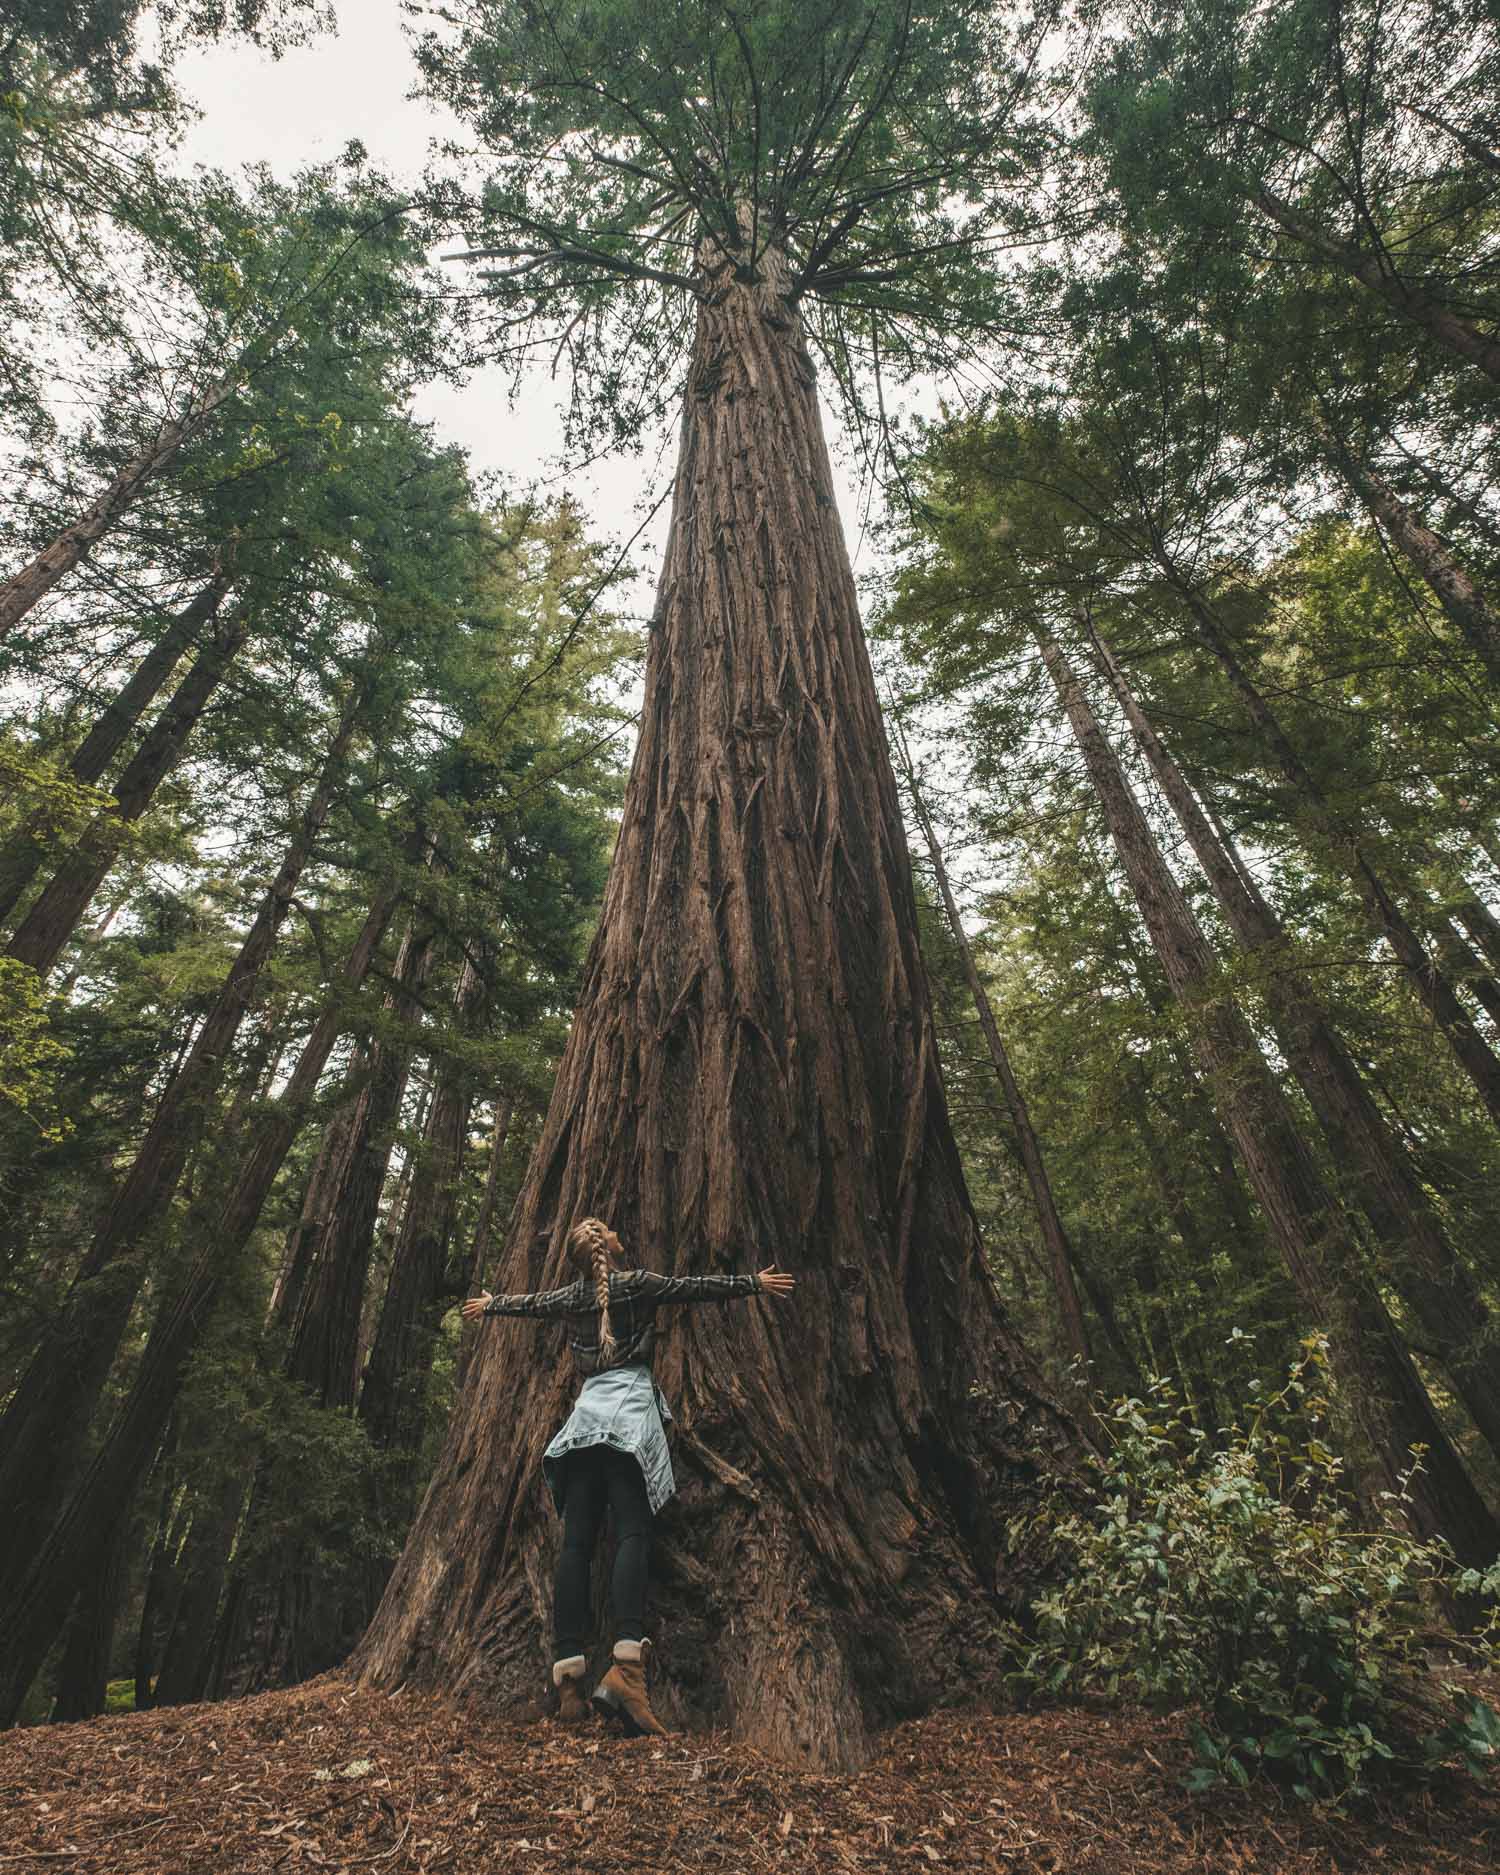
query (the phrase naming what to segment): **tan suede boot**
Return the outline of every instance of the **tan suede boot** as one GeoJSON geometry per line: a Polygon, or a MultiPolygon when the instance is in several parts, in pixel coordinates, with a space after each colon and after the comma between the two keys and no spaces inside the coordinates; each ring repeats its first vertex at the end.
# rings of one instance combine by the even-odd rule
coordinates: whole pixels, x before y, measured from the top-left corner
{"type": "Polygon", "coordinates": [[[553,1668],[553,1681],[559,1693],[558,1719],[561,1724],[573,1726],[584,1724],[590,1714],[590,1705],[583,1692],[587,1664],[585,1656],[575,1656],[555,1662],[553,1668]]]}
{"type": "Polygon", "coordinates": [[[656,1717],[649,1703],[646,1686],[646,1668],[650,1650],[650,1642],[618,1641],[613,1650],[613,1664],[592,1695],[593,1706],[604,1716],[622,1723],[629,1735],[665,1735],[667,1730],[656,1717]]]}

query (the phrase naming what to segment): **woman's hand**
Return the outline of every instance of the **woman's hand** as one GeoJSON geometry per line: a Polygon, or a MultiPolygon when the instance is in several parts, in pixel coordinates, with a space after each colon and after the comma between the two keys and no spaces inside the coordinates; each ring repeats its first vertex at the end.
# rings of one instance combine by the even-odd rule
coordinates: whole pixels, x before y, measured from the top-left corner
{"type": "Polygon", "coordinates": [[[474,1319],[480,1316],[486,1307],[493,1298],[491,1292],[485,1291],[478,1296],[466,1299],[462,1304],[461,1313],[465,1319],[474,1319]]]}
{"type": "Polygon", "coordinates": [[[763,1293],[779,1297],[789,1297],[795,1285],[795,1278],[792,1274],[780,1271],[777,1266],[773,1265],[758,1273],[757,1279],[759,1290],[763,1293]]]}

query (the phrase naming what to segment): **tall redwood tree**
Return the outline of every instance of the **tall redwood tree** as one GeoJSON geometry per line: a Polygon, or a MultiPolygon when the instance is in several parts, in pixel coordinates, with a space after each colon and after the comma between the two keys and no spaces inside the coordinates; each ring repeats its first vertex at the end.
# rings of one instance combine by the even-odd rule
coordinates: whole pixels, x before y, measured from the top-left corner
{"type": "MultiPolygon", "coordinates": [[[[994,1302],[945,1107],[901,818],[819,420],[811,341],[855,395],[863,372],[936,360],[994,327],[975,244],[998,233],[997,193],[1016,130],[1011,102],[1031,43],[1000,40],[985,8],[860,4],[659,7],[644,0],[547,9],[478,0],[459,9],[457,39],[424,47],[428,75],[477,122],[499,161],[480,236],[507,331],[575,350],[580,417],[625,420],[660,394],[676,336],[690,340],[672,524],[650,639],[641,732],[602,918],[543,1134],[517,1202],[499,1280],[511,1290],[561,1282],[566,1228],[586,1211],[608,1216],[645,1264],[674,1273],[786,1263],[801,1279],[792,1308],[684,1311],[664,1340],[657,1373],[676,1413],[679,1496],[660,1526],[657,1707],[678,1723],[718,1719],[761,1746],[839,1766],[860,1760],[869,1726],[975,1690],[997,1675],[999,1616],[1034,1571],[1006,1530],[1072,1448],[1067,1428],[1035,1389],[994,1302]]],[[[440,1685],[519,1705],[536,1699],[549,1655],[549,1576],[557,1535],[538,1460],[570,1397],[557,1337],[516,1322],[486,1322],[428,1496],[356,1663],[368,1682],[440,1685]]]]}

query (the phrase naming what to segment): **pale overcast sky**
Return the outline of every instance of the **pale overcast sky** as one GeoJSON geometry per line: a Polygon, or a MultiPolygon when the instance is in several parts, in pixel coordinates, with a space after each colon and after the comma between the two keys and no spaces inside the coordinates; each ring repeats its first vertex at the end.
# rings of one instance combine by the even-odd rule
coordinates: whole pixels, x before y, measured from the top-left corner
{"type": "MultiPolygon", "coordinates": [[[[396,176],[417,177],[426,161],[430,139],[463,133],[454,117],[430,103],[407,97],[416,77],[398,0],[336,0],[338,31],[274,60],[241,43],[214,43],[178,60],[175,70],[180,87],[203,113],[183,145],[182,160],[233,170],[246,163],[266,162],[281,176],[308,162],[333,157],[354,137],[364,143],[374,163],[396,176]]],[[[477,375],[463,391],[431,386],[416,399],[416,414],[434,424],[441,439],[463,445],[478,471],[498,470],[516,488],[544,479],[557,491],[567,487],[591,514],[598,530],[618,540],[631,536],[671,472],[670,453],[658,464],[655,450],[642,457],[627,455],[569,474],[559,464],[558,388],[540,371],[513,407],[498,373],[477,375]]],[[[643,579],[638,604],[646,605],[664,533],[665,508],[635,554],[643,579]]],[[[835,460],[835,480],[852,552],[860,545],[859,513],[842,462],[835,460]]],[[[840,440],[830,424],[830,444],[840,440]]]]}

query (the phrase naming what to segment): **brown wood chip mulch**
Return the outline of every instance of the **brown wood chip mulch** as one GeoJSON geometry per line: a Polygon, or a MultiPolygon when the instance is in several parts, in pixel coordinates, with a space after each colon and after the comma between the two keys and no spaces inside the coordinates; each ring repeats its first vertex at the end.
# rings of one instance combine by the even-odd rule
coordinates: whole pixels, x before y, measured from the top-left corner
{"type": "Polygon", "coordinates": [[[893,1730],[868,1770],[846,1778],[800,1772],[711,1735],[628,1741],[593,1724],[581,1732],[464,1714],[436,1698],[363,1692],[337,1674],[285,1691],[219,1704],[22,1730],[0,1737],[0,1875],[298,1875],[307,1870],[383,1875],[586,1870],[598,1875],[677,1875],[681,1871],[819,1871],[819,1875],[930,1869],[998,1875],[1310,1875],[1311,1871],[1371,1870],[1390,1875],[1500,1869],[1500,1792],[1457,1784],[1352,1818],[1322,1815],[1266,1789],[1195,1799],[1178,1786],[1185,1758],[1179,1721],[1131,1713],[940,1714],[893,1730]]]}

